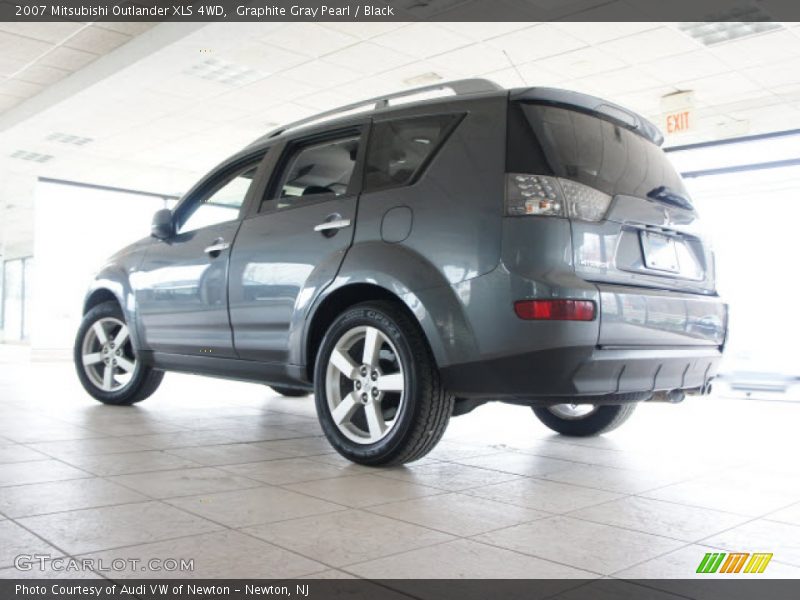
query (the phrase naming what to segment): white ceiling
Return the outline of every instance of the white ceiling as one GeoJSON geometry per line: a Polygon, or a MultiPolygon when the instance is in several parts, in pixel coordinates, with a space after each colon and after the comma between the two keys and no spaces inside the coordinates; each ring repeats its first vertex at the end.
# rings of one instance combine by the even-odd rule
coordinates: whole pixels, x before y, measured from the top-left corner
{"type": "Polygon", "coordinates": [[[0,22],[0,113],[5,112],[94,61],[101,56],[128,42],[135,36],[154,26],[150,23],[112,23],[92,24],[76,22],[40,23],[16,23],[0,22]]]}
{"type": "MultiPolygon", "coordinates": [[[[196,26],[175,42],[110,68],[98,61],[64,59],[75,51],[110,58],[125,52],[124,44],[145,31],[113,25],[0,24],[0,172],[52,177],[166,193],[180,193],[215,163],[280,123],[363,98],[419,85],[415,81],[439,77],[447,79],[481,76],[508,87],[541,85],[563,87],[608,98],[660,122],[660,98],[675,91],[694,90],[697,122],[693,132],[667,140],[673,144],[800,127],[800,25],[787,23],[779,30],[707,47],[678,29],[676,24],[648,23],[229,23],[196,26]],[[54,157],[42,163],[9,158],[18,149],[54,157]],[[56,133],[91,139],[80,146],[47,139],[56,133]],[[68,87],[71,80],[93,74],[90,85],[68,87]],[[55,99],[35,105],[48,92],[55,99]]],[[[163,24],[146,33],[150,34],[179,24],[163,24]]]]}

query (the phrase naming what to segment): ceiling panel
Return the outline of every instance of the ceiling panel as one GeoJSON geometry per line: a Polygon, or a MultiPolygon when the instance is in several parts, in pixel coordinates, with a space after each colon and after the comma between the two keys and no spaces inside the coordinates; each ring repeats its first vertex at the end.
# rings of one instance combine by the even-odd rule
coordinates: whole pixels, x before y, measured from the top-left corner
{"type": "Polygon", "coordinates": [[[731,71],[731,67],[706,49],[702,49],[674,55],[639,64],[638,66],[641,71],[664,82],[668,82],[705,77],[731,71]]]}
{"type": "Polygon", "coordinates": [[[3,31],[0,34],[0,55],[12,59],[26,61],[33,61],[52,48],[48,43],[3,31]]]}
{"type": "Polygon", "coordinates": [[[358,38],[352,36],[346,33],[329,28],[313,23],[292,23],[264,35],[261,39],[269,44],[311,57],[317,57],[334,52],[358,42],[358,38]]]}
{"type": "Polygon", "coordinates": [[[324,62],[356,70],[363,74],[372,74],[382,72],[412,62],[414,58],[404,53],[369,42],[362,42],[331,54],[324,57],[324,62]]]}
{"type": "MultiPolygon", "coordinates": [[[[329,23],[323,24],[210,24],[176,43],[116,72],[0,135],[2,147],[52,154],[55,158],[42,166],[0,157],[0,168],[131,187],[180,192],[213,163],[277,126],[350,102],[435,81],[483,75],[506,87],[533,86],[563,87],[606,97],[660,122],[661,96],[677,90],[694,90],[697,101],[697,127],[680,142],[757,132],[800,123],[800,30],[796,27],[707,48],[672,26],[649,23],[580,24],[460,23],[329,23]],[[251,80],[224,82],[206,78],[193,66],[215,58],[229,70],[248,69],[251,80]],[[54,132],[94,138],[81,148],[45,139],[54,132]]],[[[78,37],[80,47],[97,50],[89,53],[66,46],[64,38],[75,33],[75,29],[61,31],[28,29],[29,49],[46,49],[45,55],[10,82],[0,83],[0,112],[98,58],[106,46],[91,46],[89,33],[78,37]]],[[[119,40],[148,31],[144,24],[131,28],[103,23],[103,30],[118,32],[120,36],[100,32],[98,40],[119,40]]],[[[14,72],[28,63],[0,52],[0,73],[14,72]]],[[[8,43],[8,27],[0,25],[0,43],[8,43]]]]}
{"type": "Polygon", "coordinates": [[[472,44],[465,47],[430,58],[431,64],[465,75],[469,74],[478,75],[510,67],[509,57],[501,50],[486,44],[472,44]]]}
{"type": "Polygon", "coordinates": [[[529,61],[559,54],[585,46],[584,42],[548,24],[540,24],[528,28],[516,31],[491,39],[487,43],[492,46],[506,52],[514,63],[521,64],[529,61]]]}
{"type": "Polygon", "coordinates": [[[427,23],[415,23],[373,38],[374,43],[393,49],[399,52],[409,54],[421,58],[427,58],[453,50],[457,48],[469,45],[473,40],[437,24],[427,23]]]}
{"type": "Polygon", "coordinates": [[[97,54],[103,54],[107,53],[130,40],[131,36],[119,32],[98,27],[85,27],[70,36],[63,42],[65,46],[76,49],[97,54]]]}
{"type": "Polygon", "coordinates": [[[768,34],[764,34],[749,38],[724,43],[709,49],[713,54],[731,67],[738,69],[773,63],[794,56],[800,56],[800,36],[788,31],[779,31],[768,34]]]}
{"type": "Polygon", "coordinates": [[[625,67],[628,63],[608,53],[593,47],[586,47],[536,61],[538,65],[548,70],[563,73],[569,73],[571,77],[581,77],[619,69],[625,67]]]}
{"type": "Polygon", "coordinates": [[[51,44],[56,44],[86,26],[82,23],[64,22],[19,22],[15,23],[5,22],[0,22],[0,31],[11,33],[51,44]]]}
{"type": "Polygon", "coordinates": [[[663,26],[600,44],[599,48],[616,56],[622,60],[632,64],[646,62],[667,56],[679,54],[699,49],[700,45],[681,32],[671,28],[663,26]]]}

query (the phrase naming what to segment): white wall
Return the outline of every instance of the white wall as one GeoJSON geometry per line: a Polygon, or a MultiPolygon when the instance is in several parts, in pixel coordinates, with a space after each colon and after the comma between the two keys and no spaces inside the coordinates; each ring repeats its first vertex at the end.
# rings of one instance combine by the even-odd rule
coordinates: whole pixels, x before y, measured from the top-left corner
{"type": "MultiPolygon", "coordinates": [[[[797,198],[800,187],[800,166],[708,176],[686,181],[705,228],[711,235],[715,250],[719,292],[730,305],[730,337],[725,360],[725,370],[741,370],[800,375],[800,365],[797,360],[797,344],[800,337],[800,321],[797,317],[797,299],[800,292],[797,257],[800,246],[800,203],[797,198]]],[[[742,162],[759,157],[747,156],[742,162]]]]}
{"type": "Polygon", "coordinates": [[[31,342],[34,351],[71,349],[81,315],[81,305],[88,286],[94,274],[111,254],[132,242],[149,235],[151,218],[155,211],[165,206],[165,201],[160,198],[51,183],[39,182],[36,189],[34,223],[34,253],[36,264],[32,291],[31,342]]]}

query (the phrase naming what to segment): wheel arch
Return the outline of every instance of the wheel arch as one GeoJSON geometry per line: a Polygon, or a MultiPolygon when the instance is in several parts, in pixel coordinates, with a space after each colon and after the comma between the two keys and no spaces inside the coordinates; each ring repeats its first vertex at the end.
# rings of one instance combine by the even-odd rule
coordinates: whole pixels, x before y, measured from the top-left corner
{"type": "Polygon", "coordinates": [[[339,315],[350,307],[364,302],[381,300],[392,302],[403,308],[411,316],[416,319],[406,305],[399,297],[383,287],[369,283],[354,283],[339,287],[325,296],[318,304],[310,317],[306,331],[304,347],[304,360],[309,381],[313,381],[313,373],[316,356],[325,333],[336,318],[339,315]]]}
{"type": "Polygon", "coordinates": [[[457,291],[434,266],[417,255],[409,256],[410,251],[399,246],[365,244],[351,249],[336,279],[320,293],[307,314],[301,346],[301,351],[296,364],[304,365],[308,381],[313,381],[314,362],[324,334],[335,318],[349,307],[367,301],[384,300],[396,303],[419,325],[439,368],[458,362],[467,362],[477,356],[477,345],[464,313],[464,308],[457,291]]]}
{"type": "Polygon", "coordinates": [[[82,309],[82,317],[95,307],[105,302],[114,301],[118,304],[128,325],[134,348],[138,350],[142,348],[136,322],[135,304],[132,290],[126,274],[122,269],[110,266],[100,271],[92,282],[84,298],[82,309]]]}
{"type": "Polygon", "coordinates": [[[120,298],[109,289],[105,287],[99,287],[88,292],[84,301],[83,306],[82,315],[86,315],[93,308],[103,303],[113,301],[122,306],[120,298]]]}

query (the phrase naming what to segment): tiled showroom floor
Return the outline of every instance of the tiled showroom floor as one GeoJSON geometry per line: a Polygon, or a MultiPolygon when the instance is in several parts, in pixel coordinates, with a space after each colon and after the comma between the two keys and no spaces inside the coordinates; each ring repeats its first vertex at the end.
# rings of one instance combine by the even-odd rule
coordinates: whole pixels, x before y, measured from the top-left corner
{"type": "Polygon", "coordinates": [[[282,399],[263,386],[170,374],[156,395],[134,408],[103,407],[82,393],[69,363],[31,363],[10,358],[0,360],[0,577],[42,576],[13,569],[14,556],[34,553],[91,558],[194,559],[194,572],[173,575],[203,577],[433,577],[558,578],[612,576],[654,578],[689,578],[706,551],[773,552],[774,558],[763,576],[800,578],[800,403],[725,399],[691,399],[682,405],[645,405],[618,432],[599,439],[569,440],[549,433],[526,408],[490,404],[452,422],[444,441],[428,458],[406,468],[374,469],[351,465],[332,452],[315,420],[312,398],[282,399]]]}

